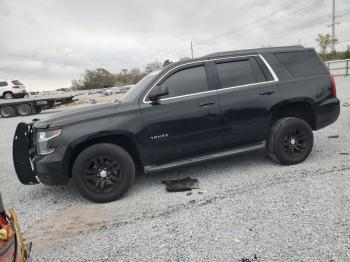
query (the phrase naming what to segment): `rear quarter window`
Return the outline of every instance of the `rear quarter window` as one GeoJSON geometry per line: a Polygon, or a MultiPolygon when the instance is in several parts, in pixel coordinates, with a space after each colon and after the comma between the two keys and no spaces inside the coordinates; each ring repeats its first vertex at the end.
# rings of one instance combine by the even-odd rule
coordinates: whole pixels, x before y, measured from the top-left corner
{"type": "Polygon", "coordinates": [[[323,68],[321,62],[319,58],[314,51],[301,51],[297,52],[290,52],[276,53],[274,54],[276,58],[285,68],[292,78],[298,77],[302,77],[313,76],[321,75],[326,73],[323,68]]]}

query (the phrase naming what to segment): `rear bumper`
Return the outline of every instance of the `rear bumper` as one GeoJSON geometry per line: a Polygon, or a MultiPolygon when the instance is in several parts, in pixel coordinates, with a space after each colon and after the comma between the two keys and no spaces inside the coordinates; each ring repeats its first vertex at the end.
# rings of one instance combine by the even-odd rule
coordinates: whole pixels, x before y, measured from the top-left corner
{"type": "Polygon", "coordinates": [[[316,119],[316,130],[318,130],[329,125],[333,123],[337,120],[340,113],[340,102],[338,98],[334,96],[334,98],[328,100],[319,105],[316,109],[317,114],[316,119]]]}

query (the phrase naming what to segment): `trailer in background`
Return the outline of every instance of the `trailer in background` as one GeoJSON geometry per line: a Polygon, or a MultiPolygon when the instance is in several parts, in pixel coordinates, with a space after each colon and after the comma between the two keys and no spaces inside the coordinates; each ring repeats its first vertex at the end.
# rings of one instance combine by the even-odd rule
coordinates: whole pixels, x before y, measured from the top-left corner
{"type": "Polygon", "coordinates": [[[53,96],[49,97],[47,96],[39,97],[39,96],[21,99],[6,100],[0,102],[0,116],[4,118],[19,116],[26,116],[39,113],[43,110],[53,108],[60,105],[72,103],[76,100],[73,99],[78,95],[68,95],[64,96],[53,96]]]}

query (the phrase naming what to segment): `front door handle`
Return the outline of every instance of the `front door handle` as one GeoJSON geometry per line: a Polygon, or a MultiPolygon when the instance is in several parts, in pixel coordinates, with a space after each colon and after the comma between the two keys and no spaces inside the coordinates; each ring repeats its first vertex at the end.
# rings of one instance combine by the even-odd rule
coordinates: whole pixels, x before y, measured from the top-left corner
{"type": "Polygon", "coordinates": [[[259,93],[259,95],[270,95],[276,92],[274,91],[269,91],[265,92],[259,93]]]}
{"type": "Polygon", "coordinates": [[[208,106],[213,105],[216,103],[214,102],[204,102],[197,105],[200,107],[204,107],[208,106]]]}

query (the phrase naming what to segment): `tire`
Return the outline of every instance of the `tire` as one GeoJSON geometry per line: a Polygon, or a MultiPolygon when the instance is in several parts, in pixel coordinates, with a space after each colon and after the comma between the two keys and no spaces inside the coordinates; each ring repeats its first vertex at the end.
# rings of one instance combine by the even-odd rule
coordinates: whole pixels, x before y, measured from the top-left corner
{"type": "Polygon", "coordinates": [[[269,137],[267,141],[267,151],[269,156],[274,160],[284,165],[292,165],[297,164],[303,162],[307,158],[311,151],[313,146],[314,139],[312,130],[308,123],[303,120],[299,118],[291,117],[288,117],[277,120],[271,128],[270,131],[269,137]]]}
{"type": "Polygon", "coordinates": [[[14,99],[13,93],[11,92],[5,92],[3,95],[4,99],[8,100],[13,99],[14,99]]]}
{"type": "Polygon", "coordinates": [[[1,117],[6,118],[13,117],[14,115],[14,111],[12,107],[10,106],[4,106],[0,107],[0,113],[1,117]]]}
{"type": "Polygon", "coordinates": [[[27,116],[32,114],[32,109],[30,105],[28,104],[20,104],[16,106],[16,110],[18,115],[23,116],[27,116]]]}
{"type": "Polygon", "coordinates": [[[80,194],[85,198],[93,202],[100,203],[110,202],[121,198],[133,184],[135,176],[135,166],[133,160],[126,150],[117,145],[105,143],[101,143],[90,146],[80,153],[73,164],[72,175],[73,180],[80,194]]]}

